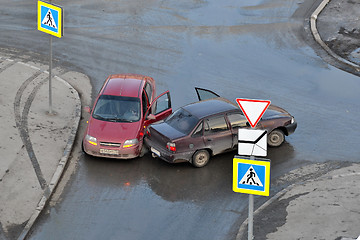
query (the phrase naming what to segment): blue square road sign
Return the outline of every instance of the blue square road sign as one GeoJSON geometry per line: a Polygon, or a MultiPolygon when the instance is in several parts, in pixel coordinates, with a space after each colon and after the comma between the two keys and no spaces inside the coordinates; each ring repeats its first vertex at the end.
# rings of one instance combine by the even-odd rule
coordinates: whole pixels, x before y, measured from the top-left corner
{"type": "Polygon", "coordinates": [[[55,36],[61,38],[63,35],[63,11],[61,7],[59,6],[42,1],[38,0],[38,30],[55,36]]]}
{"type": "Polygon", "coordinates": [[[234,156],[233,163],[233,191],[237,192],[258,195],[269,196],[270,180],[270,162],[268,159],[260,160],[253,160],[235,157],[234,156]]]}

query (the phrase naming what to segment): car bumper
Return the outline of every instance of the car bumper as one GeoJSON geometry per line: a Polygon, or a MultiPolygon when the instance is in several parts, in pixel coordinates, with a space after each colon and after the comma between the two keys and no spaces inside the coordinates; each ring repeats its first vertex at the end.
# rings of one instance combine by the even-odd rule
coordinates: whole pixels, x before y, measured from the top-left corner
{"type": "Polygon", "coordinates": [[[287,135],[289,135],[295,132],[295,130],[297,127],[297,122],[293,122],[295,123],[290,124],[286,126],[285,126],[287,133],[287,135]]]}
{"type": "Polygon", "coordinates": [[[140,145],[137,145],[133,147],[125,148],[112,148],[99,146],[95,146],[84,141],[83,144],[83,148],[85,153],[92,156],[99,157],[109,158],[124,159],[130,159],[138,157],[140,154],[140,145]]]}
{"type": "Polygon", "coordinates": [[[187,162],[191,162],[191,160],[193,153],[188,152],[184,153],[178,153],[170,152],[170,151],[159,146],[158,146],[151,141],[146,138],[144,139],[145,143],[149,149],[152,154],[153,157],[157,157],[167,162],[172,163],[187,162]]]}

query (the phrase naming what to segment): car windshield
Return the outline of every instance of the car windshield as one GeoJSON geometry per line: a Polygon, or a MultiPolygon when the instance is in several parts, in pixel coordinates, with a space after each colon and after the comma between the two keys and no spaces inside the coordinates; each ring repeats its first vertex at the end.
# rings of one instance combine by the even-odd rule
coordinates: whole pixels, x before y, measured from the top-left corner
{"type": "Polygon", "coordinates": [[[171,115],[165,120],[165,122],[177,130],[185,134],[189,134],[194,127],[195,127],[199,120],[198,118],[194,116],[190,113],[181,108],[180,108],[171,115]]]}
{"type": "Polygon", "coordinates": [[[117,96],[105,95],[101,95],[98,100],[94,109],[92,117],[99,120],[107,121],[118,122],[135,122],[140,120],[140,102],[139,98],[127,97],[117,96]]]}

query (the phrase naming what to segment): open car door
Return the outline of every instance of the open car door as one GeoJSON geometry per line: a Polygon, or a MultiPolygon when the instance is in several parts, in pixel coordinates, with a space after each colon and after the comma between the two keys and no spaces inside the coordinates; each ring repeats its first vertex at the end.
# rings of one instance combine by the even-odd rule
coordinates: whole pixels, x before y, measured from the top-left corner
{"type": "Polygon", "coordinates": [[[167,91],[157,96],[154,100],[150,105],[145,115],[146,116],[145,125],[146,127],[150,124],[164,119],[172,113],[171,100],[169,91],[167,91]]]}
{"type": "Polygon", "coordinates": [[[220,97],[219,95],[214,92],[213,91],[201,88],[195,87],[195,91],[196,90],[199,101],[205,100],[213,98],[220,97]]]}

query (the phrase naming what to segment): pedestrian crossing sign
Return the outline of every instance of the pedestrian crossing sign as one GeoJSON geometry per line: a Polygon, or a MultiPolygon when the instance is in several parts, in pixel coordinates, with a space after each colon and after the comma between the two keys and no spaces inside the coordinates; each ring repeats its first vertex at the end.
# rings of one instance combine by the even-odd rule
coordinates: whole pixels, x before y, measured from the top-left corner
{"type": "Polygon", "coordinates": [[[42,1],[39,0],[38,3],[38,30],[55,36],[59,38],[63,37],[63,12],[61,7],[59,6],[42,1]]]}
{"type": "Polygon", "coordinates": [[[235,192],[266,196],[269,196],[270,180],[270,160],[266,159],[258,159],[254,160],[245,158],[234,157],[233,162],[233,191],[235,192]]]}

